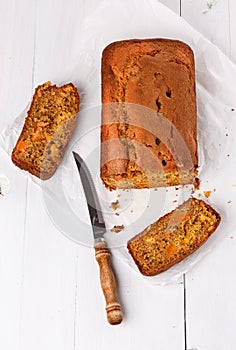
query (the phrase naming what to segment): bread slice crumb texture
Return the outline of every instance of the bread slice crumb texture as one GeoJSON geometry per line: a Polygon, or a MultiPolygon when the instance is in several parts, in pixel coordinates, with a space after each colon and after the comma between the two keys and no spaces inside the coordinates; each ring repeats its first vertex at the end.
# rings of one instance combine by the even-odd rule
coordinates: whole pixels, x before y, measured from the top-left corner
{"type": "Polygon", "coordinates": [[[141,273],[148,276],[152,276],[164,271],[185,258],[198,249],[209,237],[216,229],[219,224],[221,219],[219,214],[210,206],[203,201],[195,198],[191,198],[175,209],[175,210],[162,217],[128,242],[128,249],[139,269],[141,273]]]}
{"type": "Polygon", "coordinates": [[[26,170],[42,179],[47,179],[53,175],[61,161],[67,144],[76,124],[80,99],[76,88],[71,83],[60,87],[51,84],[51,82],[48,82],[36,88],[31,105],[26,118],[24,126],[16,145],[12,153],[12,159],[15,164],[22,169],[26,170]]]}

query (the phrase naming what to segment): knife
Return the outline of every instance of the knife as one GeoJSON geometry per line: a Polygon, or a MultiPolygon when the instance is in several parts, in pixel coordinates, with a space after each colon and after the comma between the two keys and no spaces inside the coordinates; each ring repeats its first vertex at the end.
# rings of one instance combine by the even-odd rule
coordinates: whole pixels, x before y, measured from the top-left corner
{"type": "Polygon", "coordinates": [[[123,318],[121,307],[116,292],[116,282],[110,263],[110,252],[103,235],[106,233],[106,228],[97,194],[92,177],[88,168],[82,158],[74,151],[73,154],[81,179],[86,199],[94,236],[94,242],[95,256],[99,266],[100,272],[100,281],[106,303],[106,310],[108,322],[113,325],[121,323],[123,318]]]}

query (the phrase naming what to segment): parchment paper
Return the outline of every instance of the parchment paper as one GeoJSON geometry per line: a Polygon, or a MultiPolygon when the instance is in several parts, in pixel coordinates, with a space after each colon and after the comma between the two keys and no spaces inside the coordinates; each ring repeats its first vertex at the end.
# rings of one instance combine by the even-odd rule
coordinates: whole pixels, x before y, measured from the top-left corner
{"type": "MultiPolygon", "coordinates": [[[[79,243],[92,246],[93,240],[85,199],[75,164],[71,153],[72,149],[78,151],[86,161],[94,178],[104,212],[108,230],[106,238],[113,250],[113,254],[126,263],[149,283],[159,285],[174,281],[187,271],[214,248],[215,244],[236,231],[236,177],[234,169],[236,162],[236,140],[235,136],[236,118],[236,67],[222,52],[182,19],[160,3],[150,0],[140,2],[133,0],[112,2],[104,0],[84,23],[81,35],[76,44],[80,53],[74,60],[74,79],[83,89],[79,120],[77,127],[62,164],[52,179],[41,183],[46,209],[56,225],[65,235],[79,243]],[[200,190],[195,192],[195,196],[201,195],[203,199],[219,211],[222,217],[221,225],[205,244],[191,256],[160,275],[148,278],[141,276],[126,248],[127,240],[189,197],[191,193],[191,186],[175,188],[153,190],[108,191],[101,182],[99,174],[100,127],[101,105],[101,51],[111,42],[125,39],[140,38],[162,38],[180,39],[190,45],[195,54],[198,118],[199,176],[201,180],[200,190]],[[115,225],[124,225],[124,229],[117,234],[109,231],[115,225]],[[209,199],[204,197],[204,191],[210,191],[209,199]],[[115,210],[111,203],[115,203],[119,207],[115,210]]],[[[16,140],[22,115],[14,125],[3,131],[0,138],[1,145],[10,153],[16,140]]]]}

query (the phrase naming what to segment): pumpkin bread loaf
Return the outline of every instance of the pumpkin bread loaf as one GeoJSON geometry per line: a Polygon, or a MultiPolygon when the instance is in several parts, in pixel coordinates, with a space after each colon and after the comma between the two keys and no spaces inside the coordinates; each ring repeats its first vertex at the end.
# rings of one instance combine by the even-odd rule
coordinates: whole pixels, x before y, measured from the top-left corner
{"type": "Polygon", "coordinates": [[[108,189],[126,188],[145,188],[193,183],[197,172],[198,160],[197,156],[195,70],[193,50],[186,44],[177,40],[159,39],[146,39],[144,40],[129,40],[112,43],[104,49],[102,57],[102,117],[101,140],[102,144],[101,155],[101,178],[108,189]]]}
{"type": "Polygon", "coordinates": [[[66,146],[75,127],[78,113],[80,99],[77,90],[72,83],[59,87],[53,85],[49,82],[46,83],[36,88],[31,105],[26,118],[24,126],[16,145],[12,153],[12,160],[17,166],[44,180],[50,178],[55,172],[61,162],[66,146]]]}

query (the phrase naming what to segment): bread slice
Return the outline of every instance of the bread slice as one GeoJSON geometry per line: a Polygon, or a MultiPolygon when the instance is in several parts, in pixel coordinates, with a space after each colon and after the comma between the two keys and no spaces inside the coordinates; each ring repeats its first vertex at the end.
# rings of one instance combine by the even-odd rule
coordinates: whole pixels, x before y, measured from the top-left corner
{"type": "Polygon", "coordinates": [[[203,201],[194,198],[190,198],[176,209],[162,217],[128,242],[128,249],[139,269],[141,273],[147,276],[152,276],[164,271],[185,258],[198,249],[216,229],[220,222],[221,218],[219,214],[209,205],[203,201]]]}
{"type": "Polygon", "coordinates": [[[80,98],[76,88],[72,83],[59,87],[50,84],[52,82],[47,82],[36,88],[31,105],[26,118],[24,126],[12,154],[12,161],[20,168],[27,171],[36,176],[44,180],[50,178],[55,172],[61,161],[65,151],[66,146],[75,127],[77,119],[77,115],[79,107],[80,98]]]}

